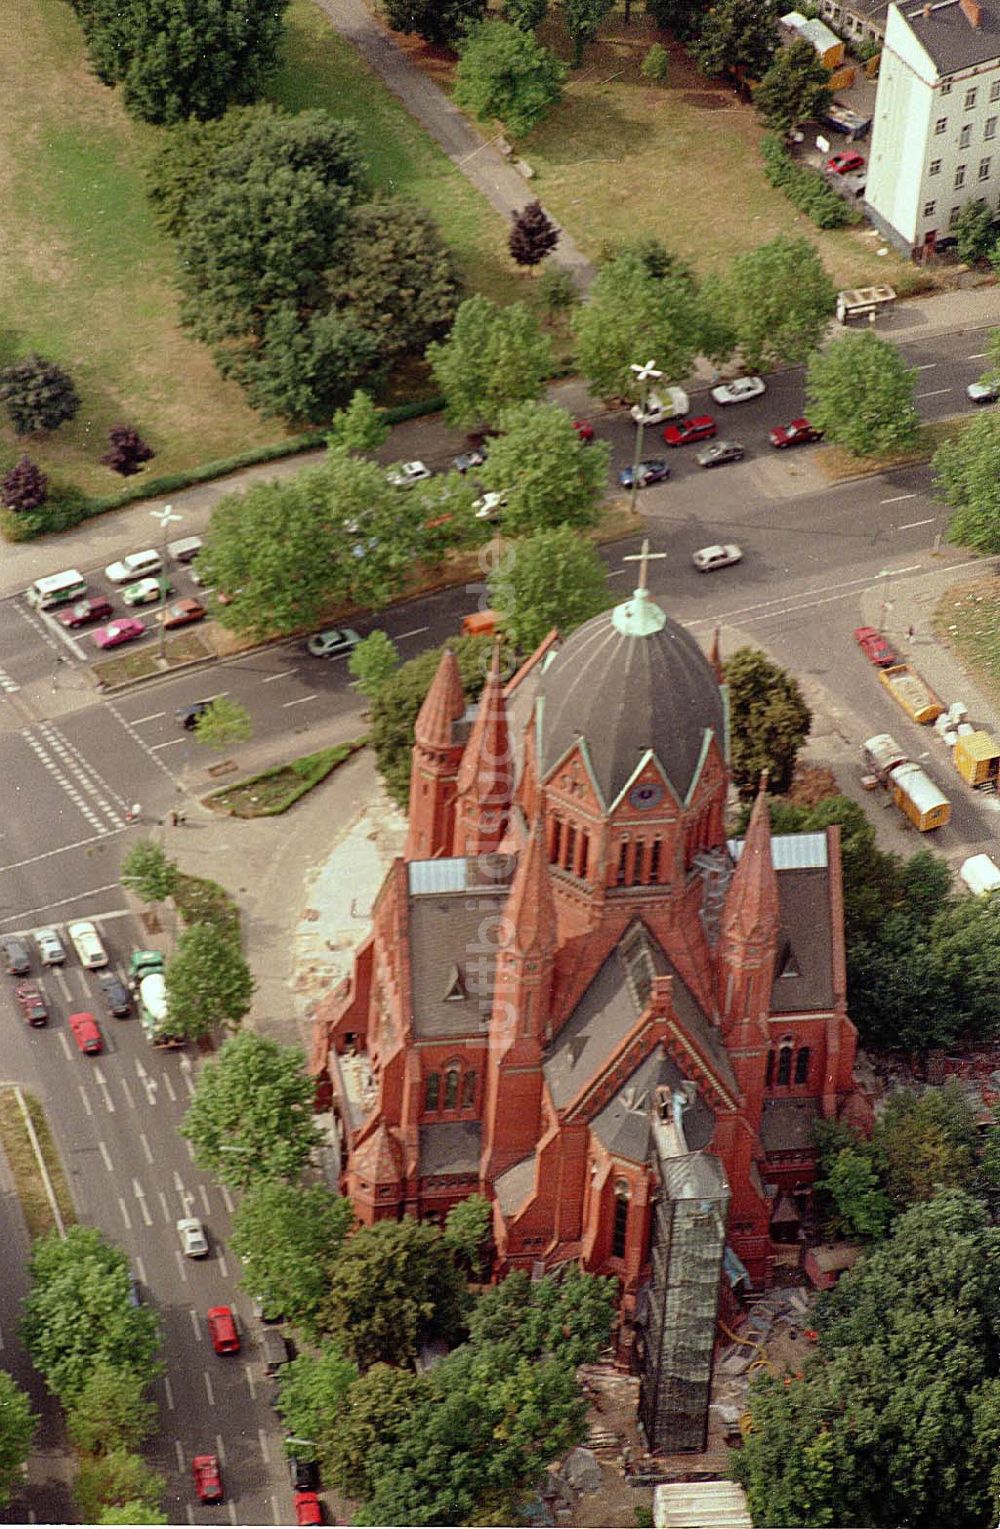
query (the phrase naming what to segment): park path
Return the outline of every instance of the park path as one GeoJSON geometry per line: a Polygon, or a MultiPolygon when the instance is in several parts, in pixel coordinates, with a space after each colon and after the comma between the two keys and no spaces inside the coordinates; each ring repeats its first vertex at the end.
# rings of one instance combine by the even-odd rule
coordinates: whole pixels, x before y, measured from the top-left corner
{"type": "MultiPolygon", "coordinates": [[[[505,219],[538,197],[522,176],[455,106],[437,84],[411,62],[365,4],[365,0],[315,0],[337,31],[350,42],[413,116],[437,142],[458,170],[478,189],[505,219]]],[[[590,285],[595,269],[562,228],[560,241],[549,260],[572,273],[582,291],[590,285]]]]}

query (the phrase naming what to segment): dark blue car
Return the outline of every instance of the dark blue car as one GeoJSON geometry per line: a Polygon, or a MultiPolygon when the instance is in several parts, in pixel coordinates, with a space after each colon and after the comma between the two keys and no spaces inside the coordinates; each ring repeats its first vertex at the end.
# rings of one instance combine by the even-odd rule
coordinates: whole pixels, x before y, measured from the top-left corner
{"type": "MultiPolygon", "coordinates": [[[[638,487],[642,488],[669,479],[671,469],[666,461],[661,458],[653,458],[640,461],[638,469],[638,487]]],[[[633,485],[633,468],[629,466],[618,473],[618,482],[624,489],[631,489],[633,485]]]]}

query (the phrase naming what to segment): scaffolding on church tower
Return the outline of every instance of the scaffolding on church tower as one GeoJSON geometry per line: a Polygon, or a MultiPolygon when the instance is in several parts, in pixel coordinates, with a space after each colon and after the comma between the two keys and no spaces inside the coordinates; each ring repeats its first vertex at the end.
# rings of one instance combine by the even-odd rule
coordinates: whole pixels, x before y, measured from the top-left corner
{"type": "Polygon", "coordinates": [[[649,1450],[656,1455],[705,1450],[713,1357],[730,1190],[720,1160],[708,1152],[689,1152],[681,1123],[685,1095],[664,1090],[653,1113],[652,1156],[659,1183],[653,1222],[650,1281],[642,1324],[639,1416],[649,1450]]]}

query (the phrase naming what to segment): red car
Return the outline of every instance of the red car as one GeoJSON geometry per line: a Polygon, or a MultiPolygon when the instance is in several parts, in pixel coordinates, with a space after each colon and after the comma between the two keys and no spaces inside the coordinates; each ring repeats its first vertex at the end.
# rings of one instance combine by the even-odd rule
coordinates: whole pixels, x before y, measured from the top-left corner
{"type": "Polygon", "coordinates": [[[124,617],[94,631],[93,638],[95,646],[102,650],[113,648],[132,641],[142,636],[145,630],[143,620],[133,617],[124,617]]]}
{"type": "Polygon", "coordinates": [[[196,1492],[201,1502],[212,1504],[222,1502],[223,1494],[219,1461],[215,1455],[207,1454],[194,1457],[192,1464],[192,1470],[196,1492]]]}
{"type": "Polygon", "coordinates": [[[48,1017],[47,1007],[39,991],[32,984],[21,984],[15,990],[15,996],[27,1023],[33,1027],[42,1027],[46,1025],[48,1017]]]}
{"type": "Polygon", "coordinates": [[[717,424],[711,416],[703,415],[682,420],[678,423],[672,423],[663,429],[663,439],[668,446],[676,447],[714,437],[717,432],[717,424]]]}
{"type": "Polygon", "coordinates": [[[854,630],[854,637],[868,660],[877,667],[886,668],[898,663],[898,657],[882,635],[874,627],[866,626],[854,630]]]}
{"type": "Polygon", "coordinates": [[[100,1030],[92,1014],[88,1012],[78,1012],[69,1016],[68,1023],[79,1049],[86,1055],[96,1055],[103,1051],[103,1042],[100,1030]]]}
{"type": "Polygon", "coordinates": [[[166,629],[173,629],[182,627],[201,620],[206,616],[206,608],[198,601],[192,598],[183,598],[169,605],[165,612],[163,624],[166,629]]]}
{"type": "Polygon", "coordinates": [[[821,440],[824,432],[811,424],[807,418],[801,417],[791,421],[788,425],[776,427],[769,432],[769,439],[772,446],[778,449],[783,449],[794,445],[805,444],[821,440]]]}
{"type": "Polygon", "coordinates": [[[104,596],[96,596],[77,601],[63,610],[56,612],[56,619],[67,628],[78,628],[96,620],[105,620],[113,614],[112,603],[104,596]]]}
{"type": "Polygon", "coordinates": [[[588,420],[582,419],[575,419],[573,422],[573,427],[580,439],[586,443],[592,441],[594,437],[594,429],[592,425],[588,420]]]}
{"type": "Polygon", "coordinates": [[[855,151],[841,151],[830,158],[826,163],[826,169],[831,172],[840,175],[863,169],[865,164],[863,156],[855,151]]]}
{"type": "Polygon", "coordinates": [[[237,1353],[240,1349],[240,1341],[232,1311],[228,1306],[216,1306],[208,1310],[207,1317],[209,1333],[215,1353],[222,1355],[237,1353]]]}
{"type": "Polygon", "coordinates": [[[314,1492],[303,1491],[294,1493],[294,1504],[296,1520],[296,1524],[300,1526],[311,1526],[323,1524],[322,1508],[318,1495],[314,1492]]]}

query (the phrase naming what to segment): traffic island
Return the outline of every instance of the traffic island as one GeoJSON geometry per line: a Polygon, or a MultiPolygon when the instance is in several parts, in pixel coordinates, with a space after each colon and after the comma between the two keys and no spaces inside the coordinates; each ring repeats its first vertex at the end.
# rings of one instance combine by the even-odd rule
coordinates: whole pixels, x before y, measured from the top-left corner
{"type": "Polygon", "coordinates": [[[929,461],[941,444],[958,438],[977,416],[969,415],[933,421],[921,426],[914,445],[908,449],[869,456],[855,456],[842,447],[831,444],[819,447],[815,459],[818,469],[829,482],[834,483],[866,476],[873,476],[889,471],[929,461]]]}
{"type": "Polygon", "coordinates": [[[341,764],[367,744],[366,737],[312,753],[290,762],[272,767],[240,782],[212,793],[204,799],[206,805],[217,811],[241,818],[253,818],[280,814],[286,811],[303,796],[324,780],[341,764]]]}
{"type": "Polygon", "coordinates": [[[91,669],[100,689],[111,690],[200,662],[214,661],[219,655],[208,631],[204,629],[185,633],[168,641],[165,647],[165,663],[161,664],[157,642],[93,664],[91,669]]]}
{"type": "Polygon", "coordinates": [[[35,1239],[55,1230],[62,1232],[77,1219],[63,1168],[41,1105],[38,1100],[15,1085],[5,1085],[0,1090],[0,1141],[31,1238],[35,1239]]]}

